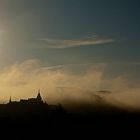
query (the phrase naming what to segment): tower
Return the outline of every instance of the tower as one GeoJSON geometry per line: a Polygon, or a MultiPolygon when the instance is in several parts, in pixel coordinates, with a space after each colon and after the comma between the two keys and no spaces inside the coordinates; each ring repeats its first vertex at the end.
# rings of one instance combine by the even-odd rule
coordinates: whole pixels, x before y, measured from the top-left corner
{"type": "Polygon", "coordinates": [[[9,103],[13,102],[11,101],[11,97],[10,95],[9,103]]]}
{"type": "Polygon", "coordinates": [[[42,98],[40,94],[40,90],[38,90],[38,94],[36,99],[38,99],[36,100],[42,102],[42,98]]]}

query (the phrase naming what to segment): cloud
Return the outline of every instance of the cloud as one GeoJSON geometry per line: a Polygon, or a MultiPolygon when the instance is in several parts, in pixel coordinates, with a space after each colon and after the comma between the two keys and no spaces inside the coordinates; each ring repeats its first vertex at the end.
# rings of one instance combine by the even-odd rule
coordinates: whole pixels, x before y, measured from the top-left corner
{"type": "MultiPolygon", "coordinates": [[[[102,64],[88,64],[88,68],[83,73],[79,74],[73,73],[69,73],[68,68],[67,70],[67,65],[62,67],[61,66],[45,67],[36,59],[34,60],[28,60],[22,63],[18,63],[5,68],[0,71],[0,101],[7,101],[11,95],[13,100],[18,100],[21,98],[35,97],[39,88],[42,92],[43,99],[45,99],[50,103],[63,103],[67,101],[74,102],[74,104],[85,103],[91,105],[98,102],[106,102],[112,105],[118,106],[119,107],[140,108],[140,104],[139,102],[140,96],[138,93],[140,92],[140,88],[131,88],[128,80],[122,75],[118,76],[113,79],[104,79],[104,71],[108,65],[102,64]],[[112,91],[110,94],[100,94],[96,91],[100,90],[104,90],[104,89],[112,91]]],[[[72,64],[68,66],[74,67],[76,64],[72,65],[72,64]]],[[[84,67],[87,65],[85,64],[82,66],[84,67]]]]}
{"type": "MultiPolygon", "coordinates": [[[[48,67],[41,66],[40,62],[37,60],[28,60],[24,62],[19,64],[15,64],[5,68],[4,69],[0,71],[0,86],[1,84],[0,93],[2,98],[3,96],[3,100],[8,100],[9,96],[11,95],[13,99],[26,98],[30,97],[31,96],[35,96],[36,92],[38,88],[44,90],[43,96],[49,98],[50,101],[54,101],[60,99],[59,96],[56,91],[57,87],[63,87],[61,86],[70,87],[76,87],[85,86],[86,90],[88,88],[94,87],[93,85],[89,84],[87,84],[91,82],[87,80],[89,76],[84,75],[82,79],[81,75],[77,75],[71,74],[64,70],[60,69],[56,65],[54,70],[51,69],[55,67],[48,67]]],[[[96,81],[97,82],[102,73],[98,72],[96,72],[94,77],[96,81]]]]}
{"type": "Polygon", "coordinates": [[[95,38],[91,37],[93,38],[78,39],[68,40],[55,39],[45,38],[39,40],[46,42],[44,43],[46,43],[46,47],[49,48],[64,48],[77,47],[91,45],[96,45],[110,43],[114,41],[113,39],[109,39],[105,38],[93,37],[95,38]]]}
{"type": "MultiPolygon", "coordinates": [[[[47,66],[40,68],[43,70],[52,70],[63,69],[73,67],[87,67],[93,65],[95,65],[95,63],[68,63],[70,64],[56,65],[51,66],[47,66]]],[[[99,65],[101,66],[105,66],[110,63],[98,63],[98,67],[99,65]]],[[[97,64],[97,63],[96,62],[96,64],[97,64]]]]}

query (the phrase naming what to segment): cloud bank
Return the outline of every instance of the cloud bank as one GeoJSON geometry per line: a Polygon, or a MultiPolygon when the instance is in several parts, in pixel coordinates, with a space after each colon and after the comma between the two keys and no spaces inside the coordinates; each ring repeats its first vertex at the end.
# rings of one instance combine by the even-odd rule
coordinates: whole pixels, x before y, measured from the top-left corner
{"type": "MultiPolygon", "coordinates": [[[[11,95],[13,100],[18,100],[21,98],[35,97],[38,89],[41,89],[43,98],[50,103],[62,103],[62,105],[64,101],[71,101],[76,104],[80,102],[92,104],[102,101],[112,104],[119,107],[127,107],[140,108],[140,104],[139,102],[140,96],[139,91],[140,93],[140,88],[132,88],[129,86],[129,82],[123,75],[117,77],[113,79],[104,79],[104,69],[108,66],[104,64],[95,64],[90,66],[86,69],[84,73],[78,74],[74,73],[70,73],[64,66],[60,68],[55,66],[56,67],[45,67],[37,60],[28,60],[22,63],[15,64],[0,70],[0,102],[7,102],[11,95]],[[108,94],[100,94],[96,91],[106,89],[112,92],[108,94]]],[[[72,63],[71,66],[72,68],[72,63]]]]}

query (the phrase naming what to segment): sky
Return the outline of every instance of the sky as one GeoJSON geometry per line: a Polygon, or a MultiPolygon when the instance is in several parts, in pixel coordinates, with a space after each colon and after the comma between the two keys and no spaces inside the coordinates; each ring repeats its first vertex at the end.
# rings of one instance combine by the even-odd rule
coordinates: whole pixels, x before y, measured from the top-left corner
{"type": "Polygon", "coordinates": [[[39,87],[44,92],[43,97],[48,98],[50,102],[62,98],[69,98],[81,100],[85,99],[85,95],[88,102],[89,96],[88,91],[109,90],[120,94],[113,94],[113,96],[108,98],[111,101],[116,99],[128,105],[140,106],[138,99],[140,99],[139,91],[140,87],[140,40],[139,42],[140,30],[139,26],[140,24],[140,11],[139,6],[140,2],[137,0],[105,0],[29,0],[0,0],[0,83],[1,101],[4,101],[11,96],[15,99],[23,98],[27,98],[30,96],[34,96],[39,87]],[[71,94],[71,90],[78,93],[71,94]],[[65,91],[68,94],[60,93],[65,91]],[[57,94],[63,94],[60,96],[57,94]]]}

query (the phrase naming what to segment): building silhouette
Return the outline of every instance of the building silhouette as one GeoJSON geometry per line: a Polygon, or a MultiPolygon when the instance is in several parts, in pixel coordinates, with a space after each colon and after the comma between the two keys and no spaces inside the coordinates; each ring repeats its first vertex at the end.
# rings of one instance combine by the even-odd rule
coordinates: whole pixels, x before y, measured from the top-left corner
{"type": "Polygon", "coordinates": [[[44,104],[42,103],[47,104],[43,102],[40,92],[40,90],[38,90],[38,93],[36,98],[29,98],[26,100],[27,99],[22,99],[21,98],[20,103],[27,103],[30,104],[28,103],[33,104],[44,104]]]}
{"type": "Polygon", "coordinates": [[[9,104],[16,104],[14,103],[23,104],[48,104],[46,102],[44,103],[40,93],[40,90],[38,90],[38,94],[37,94],[36,98],[20,99],[19,103],[18,101],[12,101],[11,96],[10,97],[8,105],[9,104]]]}
{"type": "Polygon", "coordinates": [[[56,105],[50,105],[43,101],[42,97],[41,96],[40,90],[39,89],[36,98],[21,99],[18,101],[12,101],[11,96],[10,97],[9,102],[6,104],[0,104],[0,119],[4,119],[13,120],[17,122],[17,120],[27,120],[23,122],[27,122],[27,121],[31,123],[32,121],[32,124],[35,120],[37,122],[44,121],[44,120],[49,122],[51,118],[51,120],[55,118],[60,118],[61,115],[65,113],[65,111],[60,104],[56,105]]]}

